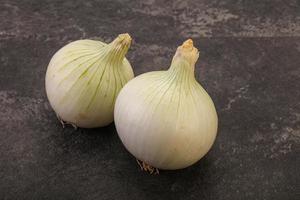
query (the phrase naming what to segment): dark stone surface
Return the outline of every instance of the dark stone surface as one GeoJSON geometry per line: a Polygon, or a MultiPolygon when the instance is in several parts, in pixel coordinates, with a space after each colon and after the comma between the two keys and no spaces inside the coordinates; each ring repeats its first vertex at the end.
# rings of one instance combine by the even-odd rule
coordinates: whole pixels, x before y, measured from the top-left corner
{"type": "Polygon", "coordinates": [[[261,199],[296,200],[300,199],[300,103],[300,1],[258,0],[249,1],[233,0],[210,0],[198,1],[194,0],[100,1],[58,1],[0,0],[0,199],[148,199],[261,199]],[[154,70],[167,69],[176,47],[189,37],[193,38],[201,53],[196,69],[196,77],[211,95],[215,102],[219,117],[219,129],[216,141],[210,152],[198,163],[184,170],[172,171],[162,171],[158,177],[140,171],[134,159],[125,149],[118,138],[113,124],[104,128],[90,130],[80,129],[76,131],[69,127],[62,129],[47,101],[44,88],[44,78],[47,65],[53,53],[68,42],[82,38],[98,38],[108,42],[118,34],[129,31],[135,41],[127,57],[131,61],[136,74],[154,70]]]}

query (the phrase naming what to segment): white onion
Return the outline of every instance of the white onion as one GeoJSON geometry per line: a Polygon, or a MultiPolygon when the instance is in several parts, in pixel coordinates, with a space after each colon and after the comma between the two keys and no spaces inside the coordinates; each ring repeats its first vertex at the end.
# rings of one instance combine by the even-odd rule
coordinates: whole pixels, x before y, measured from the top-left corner
{"type": "Polygon", "coordinates": [[[80,127],[88,128],[99,127],[107,125],[113,121],[113,110],[116,97],[121,89],[134,75],[130,64],[125,57],[131,42],[131,37],[127,34],[120,34],[114,41],[108,44],[99,41],[89,40],[80,40],[70,43],[59,50],[52,58],[47,69],[46,78],[46,90],[49,101],[53,109],[62,120],[80,127]]]}
{"type": "Polygon", "coordinates": [[[191,165],[196,162],[206,154],[212,146],[216,136],[218,120],[216,111],[213,102],[207,93],[196,80],[194,76],[194,67],[199,55],[198,50],[193,46],[193,42],[189,39],[178,48],[172,61],[171,66],[168,71],[156,71],[143,74],[129,81],[123,88],[119,94],[116,101],[114,115],[115,123],[119,137],[129,152],[142,161],[153,167],[164,169],[177,169],[184,168],[191,165]]]}

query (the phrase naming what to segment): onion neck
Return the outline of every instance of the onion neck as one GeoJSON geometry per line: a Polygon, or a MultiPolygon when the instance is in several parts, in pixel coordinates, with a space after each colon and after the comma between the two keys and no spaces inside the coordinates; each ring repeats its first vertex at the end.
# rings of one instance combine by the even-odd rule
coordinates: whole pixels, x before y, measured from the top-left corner
{"type": "Polygon", "coordinates": [[[125,34],[121,34],[110,43],[106,46],[106,49],[104,54],[105,56],[108,60],[109,61],[114,63],[117,64],[121,63],[125,57],[126,53],[127,53],[131,43],[131,39],[132,40],[129,34],[127,33],[123,33],[125,34]]]}
{"type": "Polygon", "coordinates": [[[180,78],[180,77],[185,76],[189,76],[189,78],[195,79],[194,73],[195,65],[199,57],[199,53],[198,49],[193,46],[193,42],[191,39],[187,39],[182,45],[178,47],[176,52],[172,60],[172,62],[168,72],[173,75],[180,78]]]}

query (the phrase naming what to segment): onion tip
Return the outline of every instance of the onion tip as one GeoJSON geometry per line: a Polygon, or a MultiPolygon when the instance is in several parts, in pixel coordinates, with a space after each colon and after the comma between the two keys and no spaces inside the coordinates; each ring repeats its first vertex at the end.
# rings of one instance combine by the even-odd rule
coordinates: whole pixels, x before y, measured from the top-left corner
{"type": "Polygon", "coordinates": [[[183,41],[182,48],[188,49],[192,49],[194,47],[193,44],[193,40],[191,39],[186,40],[184,43],[183,41]]]}
{"type": "Polygon", "coordinates": [[[130,45],[130,44],[132,40],[131,36],[127,33],[122,33],[124,34],[119,34],[118,36],[118,40],[126,45],[130,45]]]}

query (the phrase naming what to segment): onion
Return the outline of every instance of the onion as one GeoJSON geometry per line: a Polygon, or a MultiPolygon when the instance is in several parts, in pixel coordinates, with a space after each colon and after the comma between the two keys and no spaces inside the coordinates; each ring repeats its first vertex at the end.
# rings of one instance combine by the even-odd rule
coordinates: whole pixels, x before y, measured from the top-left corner
{"type": "Polygon", "coordinates": [[[113,114],[115,99],[121,89],[134,75],[130,64],[125,57],[131,42],[131,37],[127,34],[120,34],[115,40],[108,44],[99,41],[89,40],[80,40],[70,43],[59,50],[52,58],[47,69],[46,78],[46,91],[50,104],[58,116],[64,121],[80,127],[89,128],[106,126],[113,121],[113,114]]]}
{"type": "Polygon", "coordinates": [[[163,169],[178,169],[188,167],[203,157],[210,149],[216,137],[218,120],[216,111],[213,102],[207,93],[196,80],[194,74],[194,70],[195,64],[199,56],[199,52],[193,45],[193,41],[189,39],[179,46],[168,71],[156,71],[143,74],[133,79],[126,84],[118,95],[115,106],[114,116],[116,128],[119,136],[128,151],[138,159],[153,167],[163,169]]]}

